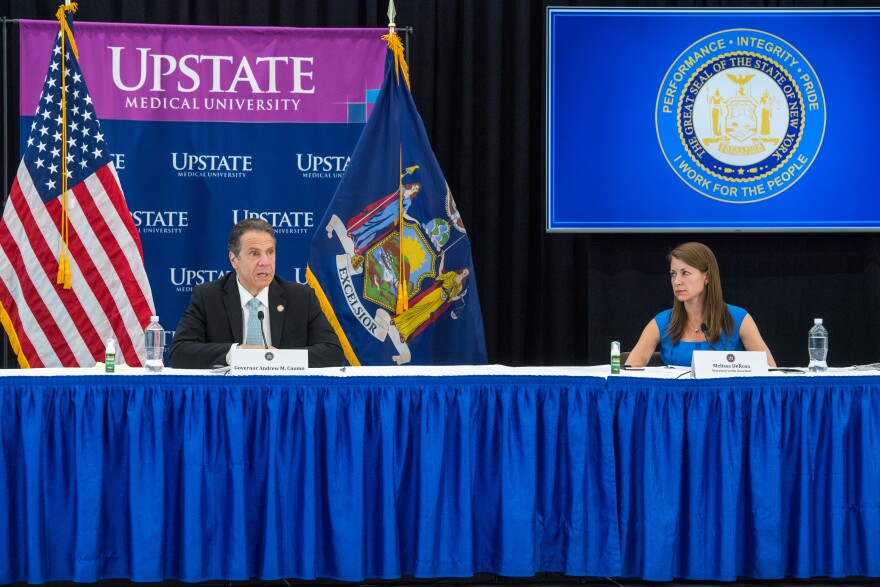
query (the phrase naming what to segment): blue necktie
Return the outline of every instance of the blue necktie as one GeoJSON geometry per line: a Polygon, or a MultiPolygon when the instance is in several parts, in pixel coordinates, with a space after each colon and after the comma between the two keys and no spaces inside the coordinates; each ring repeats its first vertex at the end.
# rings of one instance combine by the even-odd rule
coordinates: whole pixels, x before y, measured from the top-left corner
{"type": "Polygon", "coordinates": [[[252,298],[247,304],[249,310],[246,335],[245,344],[250,345],[263,345],[262,328],[262,324],[258,317],[258,312],[260,304],[258,298],[252,298]]]}

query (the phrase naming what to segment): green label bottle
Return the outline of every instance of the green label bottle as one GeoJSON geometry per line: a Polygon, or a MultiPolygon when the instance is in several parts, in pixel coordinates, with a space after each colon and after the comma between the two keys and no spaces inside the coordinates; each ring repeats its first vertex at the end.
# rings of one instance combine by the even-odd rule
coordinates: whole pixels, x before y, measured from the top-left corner
{"type": "Polygon", "coordinates": [[[611,343],[611,356],[610,358],[611,374],[620,374],[620,344],[617,340],[611,343]]]}
{"type": "Polygon", "coordinates": [[[105,357],[105,373],[115,373],[115,355],[116,351],[115,346],[115,342],[113,338],[109,338],[106,342],[105,357]]]}

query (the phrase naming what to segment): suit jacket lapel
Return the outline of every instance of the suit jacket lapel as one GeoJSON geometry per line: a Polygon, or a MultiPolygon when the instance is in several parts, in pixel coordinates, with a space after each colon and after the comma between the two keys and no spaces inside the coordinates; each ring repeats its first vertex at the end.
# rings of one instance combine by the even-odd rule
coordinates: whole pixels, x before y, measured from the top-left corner
{"type": "Polygon", "coordinates": [[[225,306],[234,341],[239,344],[243,344],[243,328],[242,305],[235,272],[234,271],[227,274],[227,278],[223,287],[224,291],[223,301],[225,306]]]}
{"type": "Polygon", "coordinates": [[[281,349],[283,317],[284,319],[284,312],[287,308],[287,302],[286,295],[283,288],[274,280],[269,287],[269,310],[272,345],[281,349]]]}

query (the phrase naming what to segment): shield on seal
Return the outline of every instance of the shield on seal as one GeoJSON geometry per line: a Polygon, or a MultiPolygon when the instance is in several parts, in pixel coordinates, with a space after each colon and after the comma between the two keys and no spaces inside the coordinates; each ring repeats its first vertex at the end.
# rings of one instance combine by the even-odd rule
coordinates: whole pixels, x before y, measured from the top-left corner
{"type": "MultiPolygon", "coordinates": [[[[398,289],[397,280],[399,262],[401,258],[399,246],[398,230],[394,230],[381,239],[366,251],[364,265],[363,297],[391,312],[395,312],[398,289]]],[[[415,223],[405,222],[403,244],[403,274],[407,282],[407,293],[410,300],[420,292],[422,280],[426,277],[436,277],[436,254],[421,226],[415,223]]]]}
{"type": "Polygon", "coordinates": [[[757,127],[756,104],[752,98],[742,97],[735,97],[727,101],[727,115],[725,119],[725,133],[729,136],[741,142],[746,140],[757,134],[757,127]]]}

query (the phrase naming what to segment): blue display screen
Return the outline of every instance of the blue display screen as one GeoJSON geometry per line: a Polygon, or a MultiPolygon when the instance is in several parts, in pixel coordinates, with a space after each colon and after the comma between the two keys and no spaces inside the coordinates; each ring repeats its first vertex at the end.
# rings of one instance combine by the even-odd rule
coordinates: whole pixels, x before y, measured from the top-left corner
{"type": "Polygon", "coordinates": [[[549,8],[547,15],[547,119],[546,150],[548,231],[636,232],[877,230],[880,226],[880,196],[875,173],[880,166],[872,159],[878,150],[873,135],[880,89],[876,63],[880,50],[880,10],[620,10],[549,8]]]}

